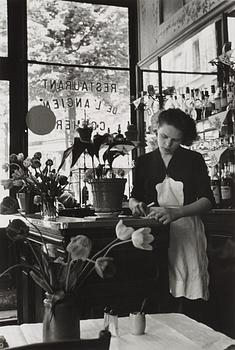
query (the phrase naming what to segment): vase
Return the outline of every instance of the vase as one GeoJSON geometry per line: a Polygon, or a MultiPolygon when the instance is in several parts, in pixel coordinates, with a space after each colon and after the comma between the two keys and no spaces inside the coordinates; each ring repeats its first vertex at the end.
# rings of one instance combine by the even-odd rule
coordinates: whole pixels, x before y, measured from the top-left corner
{"type": "Polygon", "coordinates": [[[46,297],[44,300],[44,306],[43,329],[43,342],[59,341],[63,340],[80,339],[80,319],[79,306],[72,301],[61,301],[53,305],[52,303],[53,295],[46,293],[46,297]]]}
{"type": "Polygon", "coordinates": [[[41,201],[41,215],[43,220],[54,220],[59,216],[57,206],[57,199],[55,198],[49,199],[49,200],[42,196],[41,201]]]}
{"type": "Polygon", "coordinates": [[[117,216],[121,212],[122,208],[122,202],[124,194],[126,179],[120,178],[107,178],[105,179],[95,179],[91,181],[92,192],[93,196],[93,205],[96,213],[101,216],[117,216]]]}
{"type": "Polygon", "coordinates": [[[31,214],[35,212],[34,208],[34,204],[33,202],[34,194],[31,192],[33,191],[19,191],[16,195],[20,209],[20,210],[26,214],[31,214]]]}

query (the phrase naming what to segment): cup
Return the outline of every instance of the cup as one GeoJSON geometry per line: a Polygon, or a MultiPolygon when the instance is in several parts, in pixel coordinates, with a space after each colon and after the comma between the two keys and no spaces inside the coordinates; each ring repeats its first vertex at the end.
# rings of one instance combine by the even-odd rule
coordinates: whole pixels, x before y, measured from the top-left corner
{"type": "Polygon", "coordinates": [[[140,335],[144,334],[146,325],[146,322],[145,313],[135,312],[131,313],[130,313],[129,317],[130,319],[130,323],[131,333],[134,335],[140,335]]]}

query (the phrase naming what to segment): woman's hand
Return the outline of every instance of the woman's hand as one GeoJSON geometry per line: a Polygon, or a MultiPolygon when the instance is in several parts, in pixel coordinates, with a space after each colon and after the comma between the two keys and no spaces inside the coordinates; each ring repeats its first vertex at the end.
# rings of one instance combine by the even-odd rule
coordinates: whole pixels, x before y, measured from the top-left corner
{"type": "Polygon", "coordinates": [[[178,207],[153,207],[151,208],[150,209],[150,213],[146,216],[149,218],[158,220],[160,223],[167,224],[171,223],[171,222],[176,220],[181,217],[180,212],[180,208],[178,207]]]}
{"type": "Polygon", "coordinates": [[[130,198],[129,203],[129,207],[131,210],[133,215],[138,216],[146,216],[146,209],[147,207],[145,203],[144,202],[140,202],[133,198],[130,198]]]}

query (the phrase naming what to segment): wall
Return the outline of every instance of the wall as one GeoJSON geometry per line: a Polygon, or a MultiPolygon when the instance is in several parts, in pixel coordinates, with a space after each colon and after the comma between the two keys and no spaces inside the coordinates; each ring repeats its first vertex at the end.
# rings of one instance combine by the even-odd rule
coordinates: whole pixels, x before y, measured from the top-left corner
{"type": "Polygon", "coordinates": [[[230,0],[195,0],[187,1],[185,6],[180,9],[169,19],[160,25],[159,22],[159,4],[160,0],[138,0],[139,39],[139,48],[140,46],[139,55],[140,61],[142,61],[149,57],[175,39],[196,22],[200,21],[204,17],[220,8],[224,8],[235,2],[230,0]]]}

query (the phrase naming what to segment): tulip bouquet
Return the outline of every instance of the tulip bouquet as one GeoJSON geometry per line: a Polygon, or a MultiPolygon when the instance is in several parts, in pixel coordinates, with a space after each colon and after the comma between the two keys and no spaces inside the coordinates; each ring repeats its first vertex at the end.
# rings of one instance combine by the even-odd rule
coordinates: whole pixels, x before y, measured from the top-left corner
{"type": "Polygon", "coordinates": [[[53,296],[53,304],[71,298],[75,298],[80,288],[89,280],[89,276],[94,272],[102,278],[112,278],[116,271],[114,262],[112,257],[108,256],[109,252],[116,246],[128,243],[132,243],[134,247],[146,250],[152,250],[151,243],[154,239],[150,228],[146,227],[140,228],[136,230],[123,224],[121,219],[116,226],[116,238],[100,250],[90,257],[92,246],[91,240],[86,235],[79,235],[72,237],[64,252],[64,258],[59,256],[56,248],[53,244],[45,243],[43,236],[37,226],[33,224],[22,214],[25,220],[17,219],[12,220],[6,229],[6,233],[9,238],[14,241],[23,240],[28,246],[32,253],[34,259],[34,263],[22,263],[11,266],[0,275],[1,277],[15,268],[20,267],[26,269],[33,280],[46,292],[53,296]],[[36,228],[40,235],[42,244],[39,252],[32,245],[29,238],[29,228],[28,223],[36,228]]]}
{"type": "Polygon", "coordinates": [[[51,159],[47,159],[43,168],[41,161],[42,156],[41,152],[36,152],[32,158],[25,158],[23,153],[15,154],[11,154],[10,159],[10,163],[4,165],[4,169],[10,172],[10,178],[1,182],[5,189],[10,189],[14,187],[19,187],[19,192],[27,192],[32,194],[32,199],[34,196],[34,204],[38,205],[40,204],[42,208],[44,207],[46,211],[53,210],[56,217],[55,200],[63,194],[64,190],[68,183],[68,179],[67,176],[59,174],[60,173],[53,168],[53,162],[51,159]]]}

